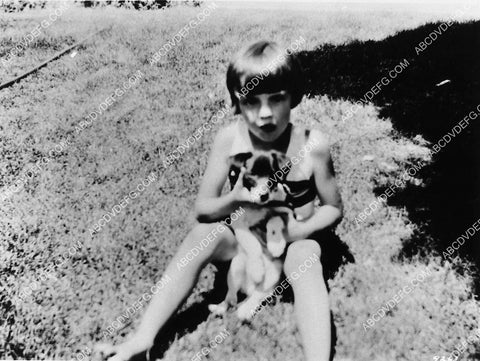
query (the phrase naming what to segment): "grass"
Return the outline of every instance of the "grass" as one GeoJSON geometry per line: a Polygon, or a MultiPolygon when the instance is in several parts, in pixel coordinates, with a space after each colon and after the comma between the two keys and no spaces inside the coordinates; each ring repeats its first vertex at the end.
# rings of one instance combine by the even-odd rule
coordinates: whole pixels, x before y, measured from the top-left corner
{"type": "MultiPolygon", "coordinates": [[[[365,12],[272,12],[269,23],[255,10],[218,10],[153,67],[147,59],[197,13],[198,9],[176,7],[165,11],[139,12],[122,9],[71,9],[45,31],[21,54],[0,71],[0,78],[7,80],[98,29],[107,29],[103,34],[81,46],[76,57],[65,56],[21,82],[0,92],[2,138],[1,143],[0,187],[7,187],[58,143],[70,135],[73,141],[21,189],[0,206],[2,213],[0,255],[0,358],[71,358],[103,337],[103,331],[159,278],[179,244],[194,223],[192,208],[214,132],[202,136],[179,162],[162,171],[163,157],[226,104],[225,73],[228,60],[240,45],[261,38],[273,38],[287,45],[302,35],[307,41],[306,51],[328,43],[338,47],[357,39],[378,41],[401,30],[413,29],[437,18],[425,14],[409,12],[373,14],[365,12]],[[76,135],[74,127],[138,69],[146,76],[90,126],[76,135]],[[153,171],[162,176],[93,237],[88,229],[153,171]],[[79,241],[83,247],[61,267],[54,267],[56,279],[43,281],[31,297],[15,306],[11,301],[44,270],[79,241]]],[[[421,160],[429,160],[428,143],[421,137],[405,136],[393,127],[390,119],[381,117],[379,106],[366,105],[344,124],[339,120],[352,104],[350,100],[320,94],[304,100],[293,113],[293,121],[321,128],[331,139],[336,169],[346,211],[337,233],[347,244],[356,261],[345,264],[329,282],[332,309],[337,336],[336,352],[338,360],[427,360],[437,356],[447,356],[478,327],[480,306],[472,290],[472,274],[453,272],[452,265],[431,252],[422,257],[399,258],[404,243],[411,239],[417,229],[405,208],[386,204],[358,227],[354,218],[376,197],[376,187],[392,183],[405,169],[421,160]],[[362,324],[416,275],[427,270],[432,275],[367,332],[362,324]],[[373,160],[362,160],[366,154],[373,160]]],[[[214,267],[208,267],[201,275],[200,282],[175,321],[172,332],[165,336],[157,351],[167,360],[188,360],[226,327],[231,335],[207,356],[212,360],[238,359],[295,360],[301,352],[290,303],[285,300],[263,310],[250,326],[240,326],[232,314],[224,320],[207,317],[201,306],[214,282],[214,267]]],[[[0,58],[46,15],[48,10],[6,15],[0,21],[0,58]]],[[[135,319],[110,337],[119,342],[138,322],[138,313],[135,319]]],[[[462,357],[471,361],[478,357],[478,350],[471,344],[462,357]]],[[[421,178],[409,186],[423,187],[421,178]]],[[[231,115],[220,123],[232,122],[231,115]]]]}

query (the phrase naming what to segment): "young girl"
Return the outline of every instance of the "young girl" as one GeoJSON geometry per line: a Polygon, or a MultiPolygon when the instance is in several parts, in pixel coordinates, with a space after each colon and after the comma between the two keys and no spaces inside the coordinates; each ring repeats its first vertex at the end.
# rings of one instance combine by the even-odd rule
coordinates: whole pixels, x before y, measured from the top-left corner
{"type": "MultiPolygon", "coordinates": [[[[220,222],[240,207],[251,202],[250,196],[243,187],[241,174],[230,193],[222,195],[221,191],[229,175],[228,156],[254,150],[277,150],[298,161],[293,163],[286,180],[293,193],[293,203],[297,217],[289,220],[287,228],[291,242],[287,248],[284,269],[286,276],[299,270],[304,262],[313,256],[320,257],[319,235],[325,234],[322,230],[330,230],[342,218],[342,205],[334,174],[328,143],[324,135],[318,130],[308,130],[290,123],[290,110],[299,104],[303,96],[302,72],[295,56],[286,52],[274,42],[259,41],[244,49],[229,66],[227,74],[227,84],[236,114],[241,114],[242,119],[219,131],[215,138],[195,206],[196,217],[199,222],[187,236],[165,271],[171,279],[152,299],[135,333],[123,344],[98,346],[97,351],[112,360],[127,360],[133,356],[150,348],[156,335],[191,292],[202,269],[210,262],[230,261],[238,251],[235,236],[229,228],[217,234],[211,244],[179,270],[176,265],[181,259],[213,230],[218,229],[220,222]],[[314,208],[313,203],[317,195],[321,203],[320,207],[314,208]],[[307,143],[311,145],[307,154],[304,147],[307,143]]],[[[331,342],[331,329],[328,296],[320,262],[316,262],[298,277],[290,280],[295,299],[294,308],[306,361],[329,361],[331,342]]]]}

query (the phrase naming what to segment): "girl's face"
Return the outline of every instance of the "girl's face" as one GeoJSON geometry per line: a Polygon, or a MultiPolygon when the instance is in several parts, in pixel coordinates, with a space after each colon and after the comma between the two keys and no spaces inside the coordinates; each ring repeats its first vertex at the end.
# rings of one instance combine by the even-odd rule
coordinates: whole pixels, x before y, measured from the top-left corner
{"type": "Polygon", "coordinates": [[[237,95],[241,112],[248,125],[250,132],[262,141],[267,142],[273,142],[282,135],[290,121],[291,101],[291,95],[286,91],[283,90],[275,93],[266,93],[254,95],[247,94],[246,96],[237,95]]]}

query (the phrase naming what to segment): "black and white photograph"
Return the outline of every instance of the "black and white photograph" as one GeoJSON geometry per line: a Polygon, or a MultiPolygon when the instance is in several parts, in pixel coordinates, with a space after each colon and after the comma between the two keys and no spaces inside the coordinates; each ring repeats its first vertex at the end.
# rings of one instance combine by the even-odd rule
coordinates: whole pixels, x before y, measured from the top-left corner
{"type": "Polygon", "coordinates": [[[150,361],[480,361],[480,0],[256,0],[0,0],[0,360],[150,361]]]}

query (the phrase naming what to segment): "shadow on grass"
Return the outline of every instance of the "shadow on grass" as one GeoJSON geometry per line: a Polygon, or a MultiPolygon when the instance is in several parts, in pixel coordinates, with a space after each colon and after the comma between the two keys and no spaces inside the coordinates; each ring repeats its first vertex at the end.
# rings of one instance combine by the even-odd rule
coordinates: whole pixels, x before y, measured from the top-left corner
{"type": "Polygon", "coordinates": [[[145,351],[130,359],[130,361],[140,361],[162,359],[164,355],[174,340],[194,331],[202,322],[206,321],[210,313],[207,306],[212,303],[220,303],[225,297],[227,289],[226,286],[226,276],[229,264],[225,263],[217,265],[218,270],[212,290],[202,293],[203,300],[176,314],[169,320],[157,335],[155,339],[154,345],[147,356],[145,351]]]}
{"type": "Polygon", "coordinates": [[[207,319],[210,313],[207,306],[211,303],[219,303],[224,297],[226,293],[226,288],[220,283],[218,286],[216,279],[214,288],[210,291],[203,293],[203,300],[176,314],[169,320],[155,338],[154,346],[148,351],[148,355],[144,352],[138,354],[131,358],[130,361],[141,361],[161,359],[171,344],[174,340],[194,331],[199,325],[207,319]]]}
{"type": "MultiPolygon", "coordinates": [[[[307,91],[312,95],[326,94],[332,97],[360,101],[368,91],[399,63],[406,59],[410,65],[378,93],[371,101],[380,108],[380,116],[390,118],[394,126],[401,134],[411,137],[420,134],[433,145],[451,130],[462,119],[477,108],[480,101],[480,22],[455,23],[442,32],[439,23],[428,24],[412,30],[404,31],[380,41],[355,42],[340,46],[324,45],[314,50],[300,53],[300,59],[307,75],[307,91]],[[435,30],[442,34],[422,52],[418,45],[435,30]],[[436,85],[446,80],[450,80],[442,85],[436,85]]],[[[424,256],[433,253],[441,254],[480,217],[480,116],[475,119],[434,156],[431,164],[422,168],[419,173],[425,184],[424,188],[409,186],[404,190],[397,193],[387,201],[391,205],[406,208],[412,221],[419,227],[412,239],[405,240],[398,259],[403,259],[418,255],[424,256]]],[[[478,232],[467,240],[455,254],[480,266],[480,238],[478,232]]],[[[480,292],[480,280],[476,277],[476,292],[480,292]]],[[[385,190],[377,186],[375,193],[379,195],[385,190]]]]}

